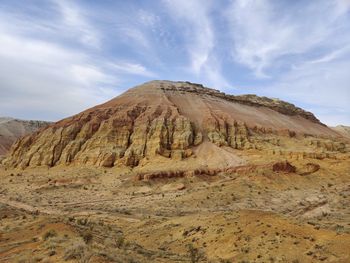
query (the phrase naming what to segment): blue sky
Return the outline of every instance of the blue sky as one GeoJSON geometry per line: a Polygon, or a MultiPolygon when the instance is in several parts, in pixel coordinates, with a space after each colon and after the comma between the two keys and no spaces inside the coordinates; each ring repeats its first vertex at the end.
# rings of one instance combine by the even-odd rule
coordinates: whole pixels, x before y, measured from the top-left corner
{"type": "Polygon", "coordinates": [[[297,0],[293,1],[269,0],[254,1],[250,0],[215,1],[187,0],[132,1],[52,0],[0,0],[0,115],[28,119],[58,120],[110,99],[135,85],[154,79],[185,80],[195,82],[233,94],[253,93],[286,100],[315,113],[325,123],[331,125],[341,124],[350,125],[350,0],[297,0]]]}

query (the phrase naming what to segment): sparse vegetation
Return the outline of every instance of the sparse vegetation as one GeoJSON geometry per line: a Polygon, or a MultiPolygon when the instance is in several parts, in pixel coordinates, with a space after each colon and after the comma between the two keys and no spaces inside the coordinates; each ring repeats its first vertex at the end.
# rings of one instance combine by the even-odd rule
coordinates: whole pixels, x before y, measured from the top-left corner
{"type": "Polygon", "coordinates": [[[47,240],[53,237],[56,237],[57,236],[57,232],[56,231],[51,229],[44,233],[43,238],[43,240],[47,240]]]}
{"type": "Polygon", "coordinates": [[[196,263],[201,261],[199,260],[204,260],[205,258],[205,256],[203,252],[199,249],[195,247],[191,244],[189,244],[185,247],[187,247],[188,256],[191,263],[196,263]]]}
{"type": "Polygon", "coordinates": [[[82,242],[77,241],[69,246],[68,246],[64,252],[64,260],[77,260],[82,263],[88,262],[92,255],[87,246],[82,242]]]}
{"type": "Polygon", "coordinates": [[[125,242],[124,236],[123,235],[119,235],[115,240],[115,243],[118,248],[122,248],[124,246],[125,242]]]}
{"type": "Polygon", "coordinates": [[[86,244],[88,244],[92,242],[93,238],[93,236],[91,232],[89,231],[87,231],[83,233],[82,236],[83,239],[86,244]]]}

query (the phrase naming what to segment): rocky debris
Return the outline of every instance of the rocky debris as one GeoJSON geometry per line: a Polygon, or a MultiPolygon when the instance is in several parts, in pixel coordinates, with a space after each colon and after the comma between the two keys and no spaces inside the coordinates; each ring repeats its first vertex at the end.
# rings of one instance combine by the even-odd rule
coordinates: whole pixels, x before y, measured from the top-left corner
{"type": "Polygon", "coordinates": [[[291,173],[295,173],[296,171],[296,167],[292,165],[287,161],[282,161],[284,162],[278,162],[274,164],[272,168],[274,172],[278,172],[291,173]]]}
{"type": "Polygon", "coordinates": [[[205,175],[213,176],[223,171],[222,169],[217,169],[201,168],[203,169],[187,170],[178,170],[174,171],[172,170],[162,171],[158,171],[143,173],[138,173],[135,177],[135,179],[139,181],[142,180],[149,181],[147,180],[158,179],[172,178],[187,177],[205,175]]]}
{"type": "MultiPolygon", "coordinates": [[[[279,146],[279,138],[271,138],[264,142],[261,135],[267,133],[292,138],[297,134],[288,128],[293,119],[284,120],[285,116],[279,113],[273,118],[278,118],[278,128],[269,127],[262,125],[248,126],[245,121],[234,119],[242,115],[232,115],[231,104],[238,101],[233,97],[199,85],[185,82],[154,81],[134,88],[110,101],[48,126],[36,133],[25,137],[15,143],[8,158],[3,161],[6,166],[23,168],[28,167],[66,165],[70,164],[79,165],[90,165],[106,167],[121,166],[125,165],[131,167],[139,166],[141,160],[148,160],[152,161],[155,156],[162,156],[177,162],[187,158],[196,157],[194,153],[195,148],[205,142],[209,142],[220,147],[230,147],[237,150],[254,149],[264,149],[264,143],[279,146]],[[218,107],[216,103],[222,103],[218,107]]],[[[265,101],[271,101],[249,96],[245,99],[240,99],[251,106],[245,106],[243,113],[250,118],[254,117],[260,106],[269,107],[265,101]]],[[[328,134],[334,132],[329,129],[309,121],[310,116],[302,122],[306,121],[315,129],[320,129],[328,134]]],[[[151,177],[178,176],[172,172],[172,174],[148,175],[151,177]]],[[[261,111],[262,116],[267,119],[272,112],[261,111]]],[[[297,114],[299,110],[287,104],[289,109],[297,114]]],[[[330,148],[335,150],[343,148],[334,146],[330,148]]],[[[282,102],[271,102],[282,106],[282,102]]],[[[294,127],[301,127],[298,122],[294,127]]]]}
{"type": "Polygon", "coordinates": [[[326,158],[331,159],[337,159],[337,157],[336,152],[307,152],[301,151],[303,152],[295,151],[288,151],[280,149],[274,149],[267,151],[270,153],[269,154],[281,156],[290,159],[298,160],[311,159],[315,159],[322,160],[326,158]]]}

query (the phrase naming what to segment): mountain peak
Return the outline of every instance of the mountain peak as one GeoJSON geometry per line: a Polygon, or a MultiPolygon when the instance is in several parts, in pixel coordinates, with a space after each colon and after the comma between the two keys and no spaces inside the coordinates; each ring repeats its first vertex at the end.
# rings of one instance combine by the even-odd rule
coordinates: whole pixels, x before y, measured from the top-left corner
{"type": "Polygon", "coordinates": [[[226,100],[232,102],[248,105],[256,107],[266,107],[283,114],[293,116],[300,116],[313,122],[318,123],[324,125],[310,112],[304,110],[292,104],[276,98],[261,97],[254,94],[236,95],[227,94],[219,90],[206,87],[201,84],[196,83],[192,83],[188,81],[178,81],[158,80],[154,80],[145,83],[129,90],[127,93],[134,95],[139,92],[142,96],[146,95],[145,93],[153,91],[154,92],[159,93],[163,91],[167,93],[175,92],[186,93],[192,93],[196,94],[200,96],[210,96],[226,100]]]}

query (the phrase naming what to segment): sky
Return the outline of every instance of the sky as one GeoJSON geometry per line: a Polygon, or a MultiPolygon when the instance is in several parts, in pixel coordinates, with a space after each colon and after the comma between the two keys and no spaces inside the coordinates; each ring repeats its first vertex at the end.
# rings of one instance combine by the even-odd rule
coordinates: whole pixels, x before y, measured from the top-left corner
{"type": "Polygon", "coordinates": [[[0,0],[0,116],[56,121],[113,98],[133,86],[155,79],[182,80],[194,82],[232,94],[254,94],[282,99],[312,112],[323,122],[329,125],[350,125],[350,0],[221,0],[155,0],[151,1],[133,0],[126,1],[122,0],[0,0]]]}

